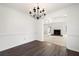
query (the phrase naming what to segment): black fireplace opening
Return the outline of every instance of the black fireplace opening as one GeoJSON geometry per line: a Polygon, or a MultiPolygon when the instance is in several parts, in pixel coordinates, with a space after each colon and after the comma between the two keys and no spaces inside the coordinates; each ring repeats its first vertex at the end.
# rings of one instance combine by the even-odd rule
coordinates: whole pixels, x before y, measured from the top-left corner
{"type": "Polygon", "coordinates": [[[61,35],[61,30],[54,30],[54,35],[61,35]]]}
{"type": "Polygon", "coordinates": [[[59,29],[54,29],[54,31],[53,35],[59,36],[63,36],[61,34],[61,30],[59,29]]]}

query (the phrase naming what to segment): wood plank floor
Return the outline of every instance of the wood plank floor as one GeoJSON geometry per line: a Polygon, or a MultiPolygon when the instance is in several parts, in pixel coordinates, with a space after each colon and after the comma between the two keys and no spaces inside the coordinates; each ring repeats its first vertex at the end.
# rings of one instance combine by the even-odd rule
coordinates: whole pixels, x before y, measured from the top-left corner
{"type": "MultiPolygon", "coordinates": [[[[74,55],[74,52],[73,51],[69,52],[71,51],[62,46],[60,46],[46,42],[43,42],[35,40],[35,41],[30,42],[16,47],[10,49],[0,52],[0,56],[61,56],[74,55]],[[72,55],[72,53],[73,53],[73,54],[72,55]]],[[[76,55],[78,55],[79,53],[76,54],[76,51],[75,54],[76,55]]]]}

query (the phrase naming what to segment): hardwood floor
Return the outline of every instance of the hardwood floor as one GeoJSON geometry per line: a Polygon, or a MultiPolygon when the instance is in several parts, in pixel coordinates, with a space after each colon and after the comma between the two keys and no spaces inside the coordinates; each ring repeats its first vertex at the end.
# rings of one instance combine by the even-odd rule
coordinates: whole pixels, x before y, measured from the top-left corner
{"type": "MultiPolygon", "coordinates": [[[[74,56],[74,52],[65,48],[66,47],[60,46],[46,42],[43,42],[35,40],[35,41],[30,42],[16,47],[10,49],[0,52],[0,56],[63,56],[72,55],[72,52],[74,56]]],[[[79,55],[79,53],[77,54],[76,53],[75,51],[75,55],[77,55],[79,55]]]]}
{"type": "Polygon", "coordinates": [[[74,51],[67,49],[66,52],[68,56],[79,56],[79,52],[74,51]]]}

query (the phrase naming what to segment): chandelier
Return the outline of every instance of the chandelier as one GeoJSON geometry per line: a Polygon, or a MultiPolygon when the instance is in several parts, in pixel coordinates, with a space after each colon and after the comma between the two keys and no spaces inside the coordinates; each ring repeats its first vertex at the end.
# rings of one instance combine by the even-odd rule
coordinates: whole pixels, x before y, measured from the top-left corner
{"type": "Polygon", "coordinates": [[[32,7],[34,8],[30,11],[29,12],[30,15],[34,18],[38,20],[43,17],[46,16],[46,12],[44,8],[42,9],[37,5],[36,7],[32,7]]]}

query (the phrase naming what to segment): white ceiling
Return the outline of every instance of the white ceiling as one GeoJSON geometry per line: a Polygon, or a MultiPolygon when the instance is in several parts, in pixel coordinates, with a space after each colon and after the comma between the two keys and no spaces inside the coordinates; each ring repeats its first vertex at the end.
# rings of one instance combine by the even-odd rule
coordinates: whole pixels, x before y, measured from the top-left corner
{"type": "MultiPolygon", "coordinates": [[[[19,10],[23,12],[29,13],[27,12],[35,6],[37,6],[37,4],[35,3],[0,3],[0,5],[1,5],[12,8],[19,10]]],[[[70,3],[39,3],[40,8],[45,8],[46,12],[49,13],[53,12],[66,7],[74,4],[70,3]]]]}

